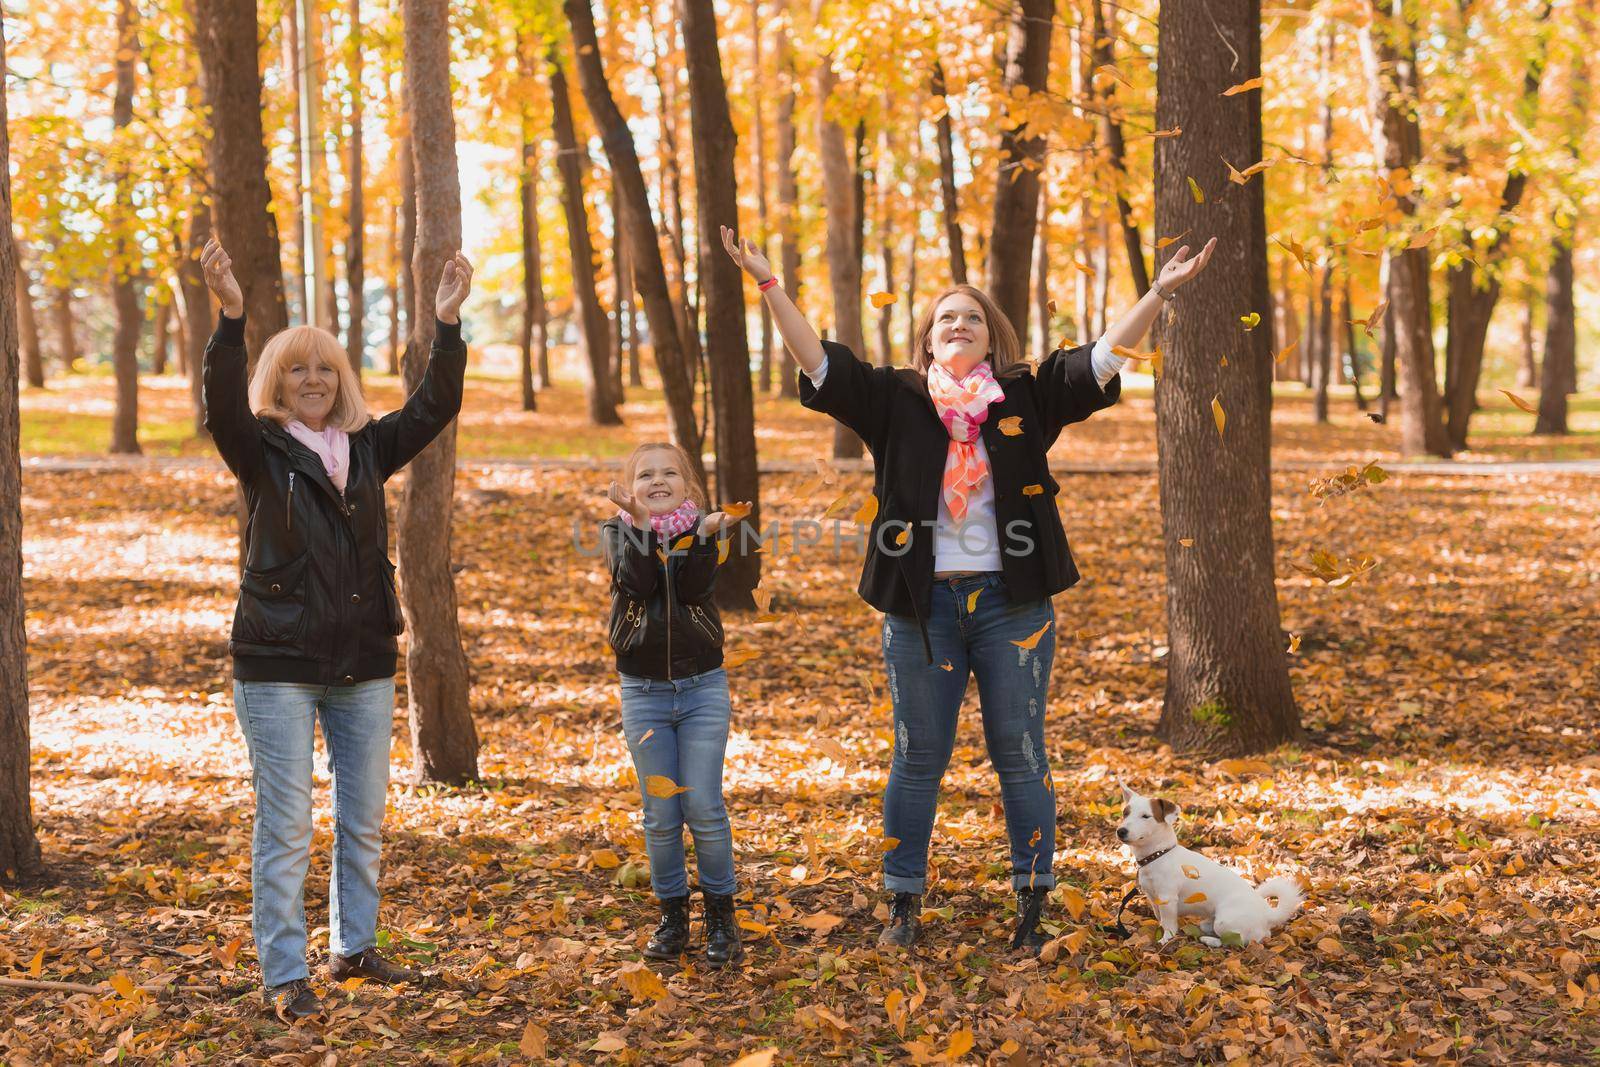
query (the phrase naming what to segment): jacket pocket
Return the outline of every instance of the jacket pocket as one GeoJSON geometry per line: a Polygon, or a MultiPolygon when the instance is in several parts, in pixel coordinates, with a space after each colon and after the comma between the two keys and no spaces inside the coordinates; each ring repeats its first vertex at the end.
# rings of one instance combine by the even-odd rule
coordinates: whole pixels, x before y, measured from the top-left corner
{"type": "Polygon", "coordinates": [[[635,650],[641,643],[646,616],[646,606],[643,602],[621,595],[613,601],[612,617],[609,635],[609,641],[614,652],[620,656],[635,650]]]}
{"type": "Polygon", "coordinates": [[[294,560],[268,569],[245,569],[241,583],[234,638],[237,642],[255,644],[291,644],[301,636],[305,627],[306,605],[305,574],[309,553],[303,553],[294,560]]]}
{"type": "Polygon", "coordinates": [[[387,617],[388,633],[394,637],[403,633],[405,629],[404,617],[398,600],[395,565],[385,556],[383,560],[383,587],[387,617]]]}
{"type": "Polygon", "coordinates": [[[724,634],[720,623],[720,619],[700,605],[690,604],[685,606],[691,623],[700,635],[713,646],[720,647],[723,641],[724,634]]]}

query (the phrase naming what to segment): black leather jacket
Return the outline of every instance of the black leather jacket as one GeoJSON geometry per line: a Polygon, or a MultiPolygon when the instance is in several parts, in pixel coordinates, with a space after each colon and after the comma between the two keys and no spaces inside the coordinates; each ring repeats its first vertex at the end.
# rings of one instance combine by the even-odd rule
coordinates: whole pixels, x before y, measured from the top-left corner
{"type": "Polygon", "coordinates": [[[668,552],[652,529],[640,531],[619,517],[602,524],[601,541],[612,578],[609,638],[620,673],[655,679],[683,678],[722,666],[724,636],[719,613],[712,599],[719,550],[716,537],[705,538],[692,534],[681,535],[668,552]]]}
{"type": "Polygon", "coordinates": [[[273,421],[257,417],[248,406],[243,321],[222,317],[204,355],[205,422],[224,461],[237,478],[248,509],[243,572],[229,646],[236,680],[348,685],[395,674],[398,636],[404,627],[390,560],[384,482],[426,447],[456,417],[461,405],[466,354],[459,324],[439,324],[426,376],[401,409],[372,421],[350,436],[350,466],[342,495],[328,478],[319,457],[273,421]]]}

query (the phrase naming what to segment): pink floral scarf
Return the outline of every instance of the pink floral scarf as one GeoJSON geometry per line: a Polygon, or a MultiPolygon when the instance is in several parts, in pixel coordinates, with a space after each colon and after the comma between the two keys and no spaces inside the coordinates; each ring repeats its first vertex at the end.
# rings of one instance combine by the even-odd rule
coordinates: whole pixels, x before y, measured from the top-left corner
{"type": "Polygon", "coordinates": [[[970,494],[980,486],[989,473],[988,465],[974,444],[988,415],[990,405],[1004,399],[1004,391],[994,377],[990,364],[986,361],[979,364],[963,378],[958,381],[950,371],[936,362],[930,364],[927,373],[929,394],[951,439],[942,481],[943,496],[953,519],[962,522],[967,514],[970,494]]]}

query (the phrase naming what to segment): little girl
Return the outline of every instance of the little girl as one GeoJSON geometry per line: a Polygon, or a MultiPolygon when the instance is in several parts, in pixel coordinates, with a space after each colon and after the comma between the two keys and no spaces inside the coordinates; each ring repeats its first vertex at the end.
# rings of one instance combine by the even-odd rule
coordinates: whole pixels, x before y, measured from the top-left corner
{"type": "Polygon", "coordinates": [[[644,831],[653,889],[661,907],[661,921],[643,951],[651,959],[676,959],[689,947],[688,884],[682,831],[686,822],[693,837],[705,910],[705,962],[714,968],[741,961],[745,954],[734,913],[735,876],[730,823],[722,798],[722,770],[731,717],[729,689],[723,663],[723,630],[712,595],[718,560],[717,533],[733,521],[722,511],[707,513],[706,493],[684,451],[672,443],[644,443],[626,461],[622,483],[612,482],[606,494],[620,512],[602,526],[602,542],[612,578],[609,636],[619,671],[624,732],[641,786],[644,831]]]}

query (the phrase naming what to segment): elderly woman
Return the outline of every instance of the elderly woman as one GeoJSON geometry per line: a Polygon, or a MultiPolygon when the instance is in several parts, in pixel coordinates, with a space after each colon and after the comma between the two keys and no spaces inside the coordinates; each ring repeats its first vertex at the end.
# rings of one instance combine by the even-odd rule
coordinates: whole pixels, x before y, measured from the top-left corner
{"type": "Polygon", "coordinates": [[[384,483],[447,428],[461,407],[466,355],[457,311],[470,290],[472,267],[459,252],[444,267],[436,298],[437,330],[427,373],[401,409],[374,420],[343,348],[329,332],[310,326],[292,327],[271,337],[247,383],[242,293],[225,250],[212,239],[201,256],[207,284],[221,301],[221,317],[204,359],[205,424],[242,491],[248,510],[242,579],[229,647],[233,659],[235,711],[249,751],[256,802],[252,852],[252,920],[258,957],[270,1004],[285,1023],[316,1015],[322,1004],[308,981],[303,893],[312,837],[313,730],[319,717],[331,763],[334,824],[333,860],[329,894],[330,980],[360,977],[386,984],[416,980],[420,975],[383,958],[376,947],[381,826],[385,814],[398,642],[404,626],[389,559],[384,483]]]}

